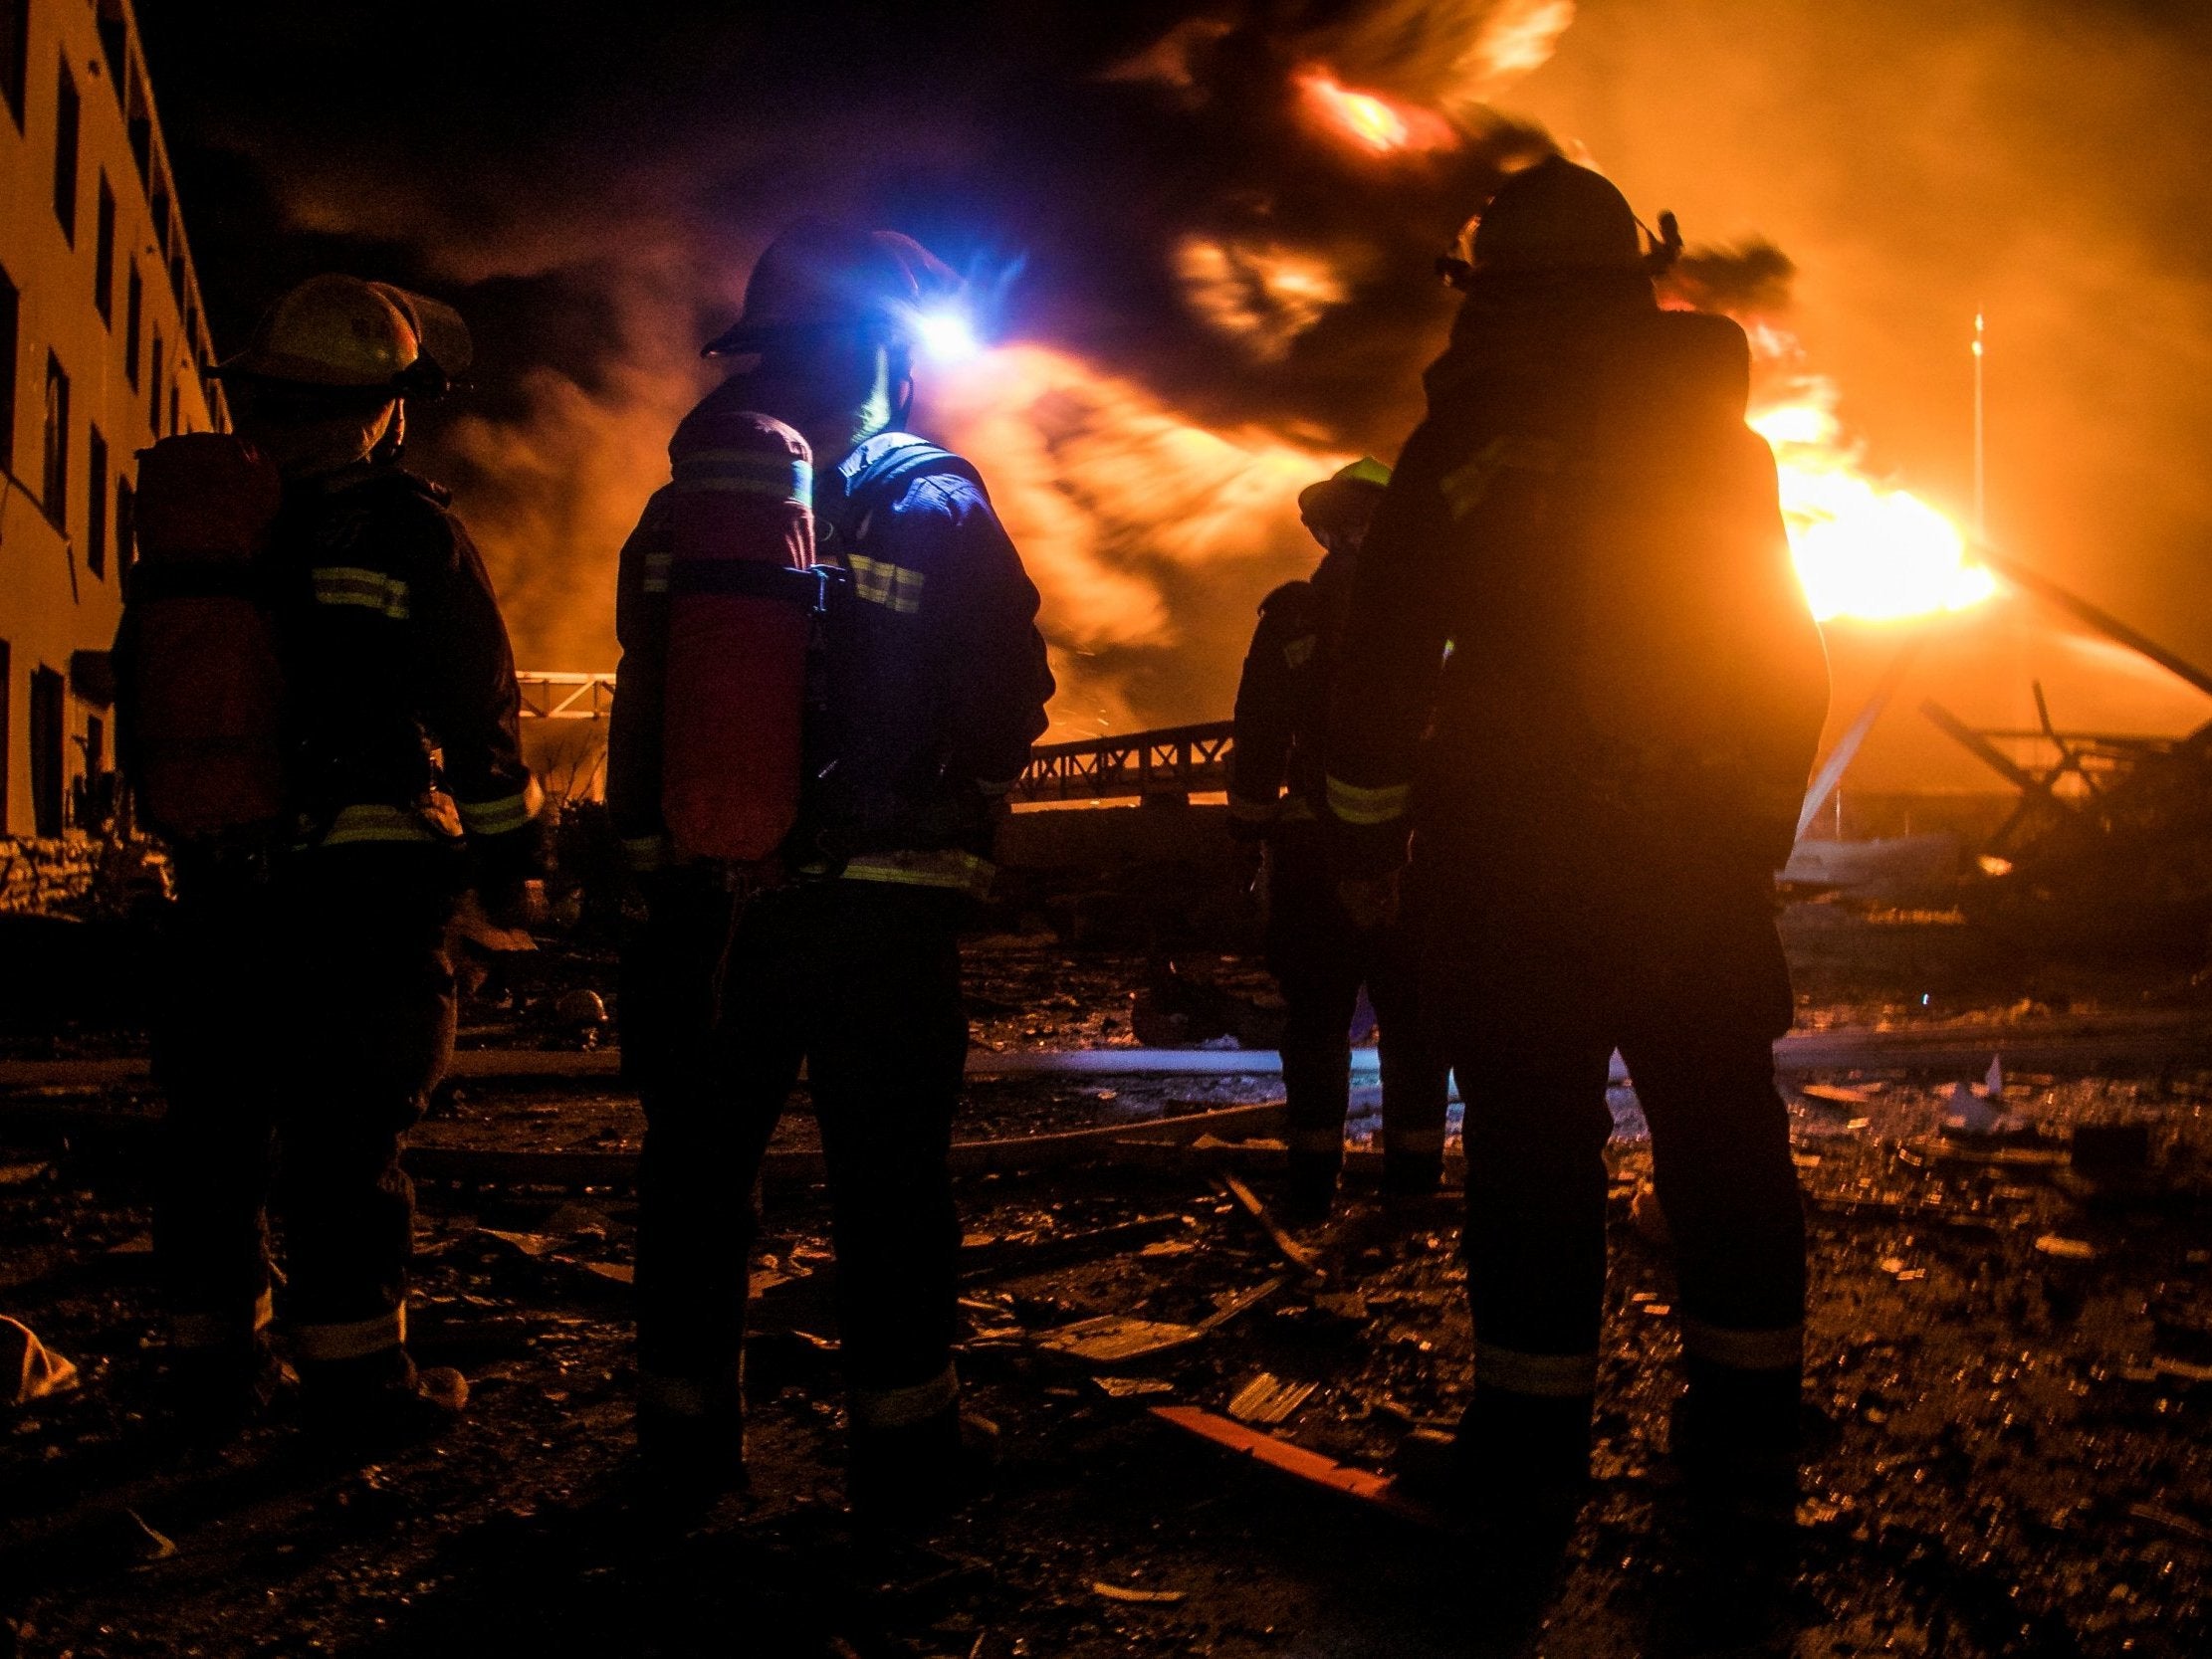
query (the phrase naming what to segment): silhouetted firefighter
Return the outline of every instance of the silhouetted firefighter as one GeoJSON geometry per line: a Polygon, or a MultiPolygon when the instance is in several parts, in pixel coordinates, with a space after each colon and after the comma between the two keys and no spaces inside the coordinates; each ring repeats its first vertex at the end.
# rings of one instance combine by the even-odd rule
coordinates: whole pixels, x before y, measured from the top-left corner
{"type": "Polygon", "coordinates": [[[305,282],[274,305],[243,353],[223,364],[240,434],[174,436],[145,453],[138,496],[141,549],[117,646],[125,762],[147,821],[172,845],[179,896],[165,923],[154,1056],[169,1101],[154,1226],[158,1260],[172,1309],[173,1375],[188,1413],[205,1424],[236,1421],[280,1374],[265,1344],[273,1291],[263,1212],[272,1187],[284,1227],[289,1282],[283,1301],[311,1423],[334,1436],[368,1438],[438,1426],[466,1401],[457,1370],[415,1371],[404,1344],[414,1205],[399,1149],[451,1056],[456,1004],[444,938],[459,895],[473,884],[496,917],[519,920],[530,879],[542,873],[541,790],[520,757],[519,695],[507,634],[483,564],[441,490],[400,466],[404,402],[440,393],[468,363],[467,332],[444,307],[386,286],[334,274],[305,282]]]}
{"type": "Polygon", "coordinates": [[[904,431],[915,333],[952,275],[907,238],[806,222],[783,233],[754,269],[741,321],[707,349],[759,357],[688,415],[672,441],[673,482],[653,498],[622,555],[617,620],[623,655],[610,748],[610,810],[647,895],[648,921],[624,954],[623,1054],[647,1114],[638,1244],[640,1446],[650,1474],[696,1495],[743,1478],[741,1359],[755,1176],[803,1062],[827,1160],[850,1416],[850,1496],[863,1511],[892,1519],[954,1501],[966,1467],[953,1346],[958,1235],[946,1154],[968,1047],[956,932],[984,884],[1002,803],[1042,728],[1052,682],[1034,620],[1039,600],[972,466],[904,431]]]}
{"type": "Polygon", "coordinates": [[[1353,909],[1388,911],[1411,846],[1409,911],[1422,931],[1425,1006],[1466,1099],[1467,1260],[1475,1346],[1474,1391],[1455,1445],[1463,1495],[1506,1516],[1551,1513],[1587,1479],[1605,1265],[1608,1056],[1620,1047],[1651,1123],[1658,1189],[1675,1241],[1687,1389],[1674,1415],[1674,1454],[1722,1491],[1778,1493],[1795,1474],[1805,1279],[1803,1215],[1769,1044],[1789,1026],[1792,994],[1772,916],[1772,874],[1785,857],[1827,704],[1823,645],[1791,567],[1770,452],[1745,426],[1748,344],[1731,320],[1658,309],[1651,277],[1678,245],[1672,232],[1650,254],[1621,193],[1595,173],[1553,158],[1502,185],[1447,271],[1466,294],[1447,351],[1428,370],[1429,416],[1409,441],[1359,563],[1333,699],[1327,790],[1353,909]]]}
{"type": "Polygon", "coordinates": [[[1232,834],[1266,842],[1267,959],[1286,1003],[1281,1047],[1290,1138],[1288,1215],[1299,1222],[1321,1221],[1331,1209],[1342,1163],[1350,1078],[1349,1030],[1364,983],[1377,1012],[1384,1098],[1385,1187],[1397,1195],[1434,1192],[1441,1177],[1448,1088],[1447,1068],[1427,1041],[1420,1019],[1413,962],[1402,925],[1362,928],[1343,910],[1329,866],[1325,826],[1323,750],[1330,685],[1358,554],[1391,472],[1365,457],[1300,493],[1301,518],[1325,552],[1311,579],[1286,583],[1268,593],[1244,663],[1237,695],[1229,808],[1232,834]]]}

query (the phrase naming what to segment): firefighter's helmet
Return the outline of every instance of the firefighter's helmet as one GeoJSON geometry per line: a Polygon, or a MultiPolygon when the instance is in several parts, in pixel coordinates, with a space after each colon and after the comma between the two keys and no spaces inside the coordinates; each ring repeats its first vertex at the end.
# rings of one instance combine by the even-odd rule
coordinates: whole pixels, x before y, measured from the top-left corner
{"type": "Polygon", "coordinates": [[[1392,469],[1372,457],[1364,456],[1328,477],[1305,488],[1297,498],[1302,521],[1316,533],[1362,527],[1391,481],[1392,469]]]}
{"type": "Polygon", "coordinates": [[[246,348],[217,367],[217,375],[340,391],[386,391],[395,396],[434,395],[446,389],[470,365],[471,349],[467,327],[451,307],[395,287],[335,273],[311,278],[282,295],[262,316],[246,348]]]}
{"type": "Polygon", "coordinates": [[[1610,273],[1657,275],[1670,265],[1682,246],[1671,215],[1663,213],[1647,249],[1644,230],[1621,190],[1601,174],[1555,155],[1506,178],[1477,217],[1462,230],[1455,253],[1439,260],[1439,271],[1457,287],[1476,274],[1559,275],[1610,273]]]}
{"type": "Polygon", "coordinates": [[[805,218],[782,230],[759,259],[748,282],[744,310],[737,323],[703,347],[703,355],[758,353],[779,339],[853,327],[875,331],[891,342],[912,342],[924,306],[952,295],[960,287],[958,276],[912,238],[890,231],[864,231],[832,221],[805,218]]]}

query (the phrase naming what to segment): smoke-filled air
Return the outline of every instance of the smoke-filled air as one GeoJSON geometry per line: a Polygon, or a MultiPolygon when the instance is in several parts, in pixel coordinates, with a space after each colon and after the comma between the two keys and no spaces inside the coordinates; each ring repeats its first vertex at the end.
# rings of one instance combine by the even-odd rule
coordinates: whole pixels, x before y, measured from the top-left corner
{"type": "MultiPolygon", "coordinates": [[[[1514,0],[1204,7],[1131,6],[1046,26],[1007,6],[867,49],[795,95],[784,73],[814,50],[803,30],[699,12],[642,54],[664,67],[665,98],[591,90],[579,55],[558,138],[492,143],[445,167],[394,166],[389,191],[362,193],[362,165],[241,136],[290,227],[383,247],[469,311],[488,344],[477,390],[418,437],[425,465],[450,482],[492,564],[526,668],[610,668],[614,556],[645,496],[665,477],[668,432],[716,372],[696,347],[735,313],[752,257],[794,213],[833,212],[911,232],[969,277],[976,345],[923,363],[921,424],[977,459],[1039,586],[1059,684],[1052,738],[1224,717],[1254,604],[1316,556],[1294,510],[1297,489],[1361,452],[1391,459],[1420,413],[1420,370],[1440,346],[1454,301],[1433,267],[1501,176],[1555,149],[1610,173],[1651,225],[1671,208],[1690,246],[1662,298],[1736,314],[1755,342],[1754,425],[1775,449],[1799,571],[1829,634],[1843,722],[1905,629],[1932,618],[1945,632],[1921,673],[1969,721],[2023,725],[2038,679],[2061,725],[2170,731],[2195,714],[2191,694],[2013,596],[1977,562],[1973,403],[1976,314],[1986,320],[1986,536],[2196,659],[2212,657],[2212,620],[2172,605],[2212,518],[2202,434],[2212,430],[2212,238],[2177,228],[2184,177],[2211,140],[2201,103],[2166,95],[2208,69],[2203,50],[2141,8],[1789,0],[1514,0]],[[995,41],[988,65],[966,50],[980,28],[995,41]]],[[[1938,735],[1893,720],[1861,764],[1867,781],[1936,782],[1962,764],[1938,735]]],[[[495,106],[482,116],[495,137],[525,113],[495,106]]]]}

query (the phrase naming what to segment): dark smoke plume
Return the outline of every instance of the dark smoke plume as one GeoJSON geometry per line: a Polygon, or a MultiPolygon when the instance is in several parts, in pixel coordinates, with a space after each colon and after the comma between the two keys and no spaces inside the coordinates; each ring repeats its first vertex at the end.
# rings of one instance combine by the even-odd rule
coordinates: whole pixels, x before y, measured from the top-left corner
{"type": "Polygon", "coordinates": [[[1730,248],[1691,248],[1683,254],[1660,284],[1663,297],[1690,309],[1718,311],[1741,318],[1774,315],[1789,310],[1797,268],[1788,256],[1770,243],[1754,241],[1730,248]]]}

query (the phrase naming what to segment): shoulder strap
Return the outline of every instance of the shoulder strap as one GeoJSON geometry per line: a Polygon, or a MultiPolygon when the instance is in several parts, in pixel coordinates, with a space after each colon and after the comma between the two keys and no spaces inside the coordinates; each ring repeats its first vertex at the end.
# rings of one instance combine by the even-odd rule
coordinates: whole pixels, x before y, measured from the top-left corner
{"type": "Polygon", "coordinates": [[[170,560],[141,558],[128,568],[122,580],[125,607],[143,605],[165,599],[200,598],[241,598],[263,603],[271,597],[268,571],[257,561],[235,560],[170,560]]]}
{"type": "Polygon", "coordinates": [[[835,514],[835,527],[840,537],[849,537],[872,512],[898,499],[908,485],[923,477],[958,475],[982,489],[985,485],[978,469],[967,460],[912,434],[895,434],[897,442],[879,441],[864,447],[862,464],[846,476],[843,499],[835,514]]]}

